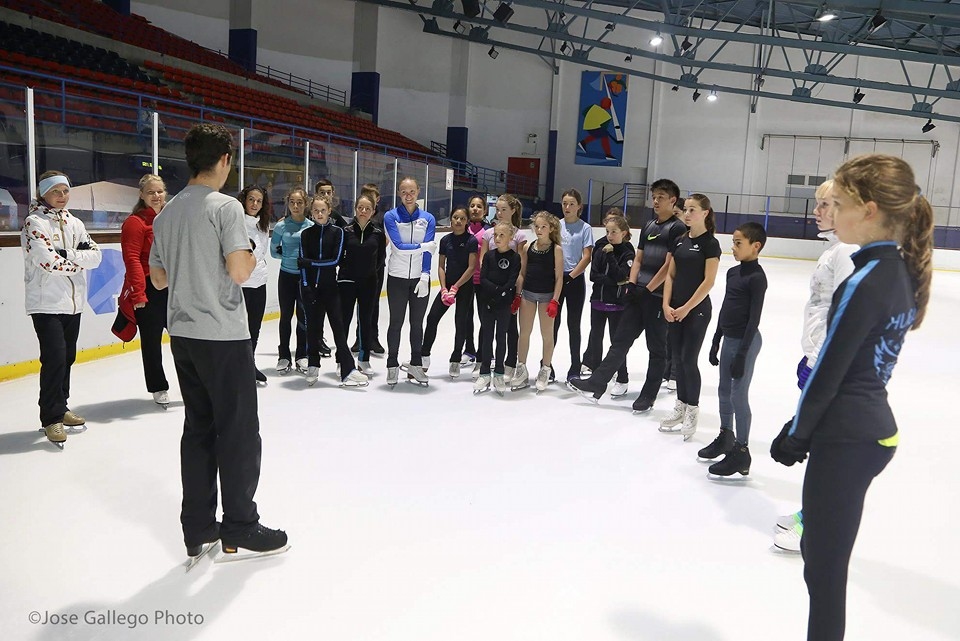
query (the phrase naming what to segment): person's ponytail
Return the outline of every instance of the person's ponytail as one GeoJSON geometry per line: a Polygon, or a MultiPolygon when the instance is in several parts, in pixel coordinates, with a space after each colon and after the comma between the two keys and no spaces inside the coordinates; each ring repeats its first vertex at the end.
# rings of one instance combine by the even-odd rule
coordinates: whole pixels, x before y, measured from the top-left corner
{"type": "Polygon", "coordinates": [[[917,329],[922,323],[930,296],[932,274],[933,210],[925,197],[917,195],[915,208],[903,230],[901,248],[904,259],[915,288],[916,317],[911,329],[917,329]]]}

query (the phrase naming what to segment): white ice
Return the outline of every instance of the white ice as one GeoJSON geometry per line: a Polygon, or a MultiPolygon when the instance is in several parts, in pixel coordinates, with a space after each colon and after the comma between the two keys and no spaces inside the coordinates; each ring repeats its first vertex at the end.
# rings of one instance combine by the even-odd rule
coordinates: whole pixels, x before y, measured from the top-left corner
{"type": "MultiPolygon", "coordinates": [[[[699,431],[689,444],[655,429],[674,401],[664,389],[651,416],[633,416],[629,409],[646,366],[642,340],[630,355],[631,394],[595,407],[557,384],[538,397],[531,391],[473,397],[469,374],[453,381],[446,376],[453,317],[445,317],[433,355],[429,389],[403,383],[391,390],[385,386],[385,360],[375,357],[376,376],[367,390],[337,389],[331,359],[324,360],[319,384],[308,389],[302,376],[274,374],[277,322],[264,324],[257,360],[270,385],[258,391],[263,452],[258,502],[264,524],[288,530],[292,549],[284,555],[252,562],[216,565],[206,559],[187,575],[180,529],[179,437],[184,414],[172,361],[165,351],[172,401],[168,412],[158,408],[145,390],[138,352],[80,365],[74,368],[71,408],[87,418],[89,429],[58,451],[37,432],[37,376],[0,383],[0,405],[6,409],[0,432],[0,636],[4,639],[302,639],[411,641],[602,640],[762,641],[805,638],[807,600],[800,559],[771,553],[773,520],[798,508],[804,467],[783,468],[768,457],[769,442],[795,408],[801,311],[813,262],[763,258],[770,283],[761,329],[764,341],[751,393],[754,416],[750,482],[734,486],[710,482],[695,455],[718,431],[716,372],[702,357],[703,387],[699,431]],[[83,618],[143,614],[146,625],[86,623],[83,618]],[[33,613],[79,617],[76,624],[32,624],[33,613]],[[155,619],[157,613],[202,616],[201,625],[155,619]]],[[[959,481],[957,314],[960,309],[960,273],[936,272],[926,325],[910,334],[888,390],[903,438],[892,464],[872,485],[849,572],[847,639],[956,640],[960,630],[959,481]]],[[[564,330],[555,362],[562,373],[570,362],[564,330]]],[[[713,293],[715,316],[722,297],[722,274],[713,293]]],[[[538,361],[539,339],[535,333],[529,362],[538,361]]],[[[721,271],[734,263],[725,255],[721,271]]]]}

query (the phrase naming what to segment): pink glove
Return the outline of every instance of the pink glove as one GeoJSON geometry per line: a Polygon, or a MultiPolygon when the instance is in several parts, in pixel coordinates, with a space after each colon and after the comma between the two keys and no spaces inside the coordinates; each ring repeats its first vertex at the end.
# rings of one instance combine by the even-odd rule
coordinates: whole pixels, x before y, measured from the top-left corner
{"type": "Polygon", "coordinates": [[[451,306],[455,303],[456,297],[456,287],[451,290],[443,290],[441,293],[441,300],[447,307],[451,306]]]}
{"type": "Polygon", "coordinates": [[[556,299],[552,299],[548,304],[546,312],[549,318],[554,318],[558,315],[559,309],[559,303],[556,299]]]}

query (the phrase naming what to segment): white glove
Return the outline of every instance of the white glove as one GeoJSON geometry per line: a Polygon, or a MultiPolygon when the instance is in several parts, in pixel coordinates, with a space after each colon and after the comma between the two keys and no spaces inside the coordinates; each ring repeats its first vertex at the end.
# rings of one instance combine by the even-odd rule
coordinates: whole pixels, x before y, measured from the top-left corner
{"type": "Polygon", "coordinates": [[[419,281],[414,290],[418,297],[422,298],[428,296],[430,287],[430,273],[422,273],[419,281]]]}
{"type": "Polygon", "coordinates": [[[432,253],[436,251],[437,245],[436,241],[427,241],[429,242],[420,243],[420,248],[423,252],[427,252],[432,253]]]}

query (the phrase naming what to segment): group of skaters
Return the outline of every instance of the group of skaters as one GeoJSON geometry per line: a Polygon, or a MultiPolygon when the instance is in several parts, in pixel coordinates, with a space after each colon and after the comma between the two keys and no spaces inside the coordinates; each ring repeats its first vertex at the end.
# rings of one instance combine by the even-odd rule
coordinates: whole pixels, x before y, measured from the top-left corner
{"type": "MultiPolygon", "coordinates": [[[[139,330],[146,385],[158,404],[170,402],[160,355],[160,334],[167,328],[185,408],[181,461],[184,494],[181,519],[188,556],[195,560],[219,540],[223,552],[273,553],[287,549],[286,533],[261,526],[254,497],[259,477],[260,443],[255,386],[267,380],[253,362],[266,300],[268,254],[281,261],[278,292],[281,313],[278,372],[297,369],[314,385],[322,358],[335,354],[341,386],[364,386],[369,382],[371,354],[386,353],[387,385],[397,385],[402,371],[410,382],[426,386],[439,323],[452,306],[455,330],[446,373],[459,378],[465,363],[474,365],[474,392],[520,390],[531,385],[541,392],[555,379],[553,356],[565,306],[570,358],[567,385],[592,400],[611,395],[627,394],[626,355],[640,334],[646,332],[648,371],[632,410],[649,413],[665,379],[675,378],[676,404],[658,429],[690,439],[697,429],[701,387],[698,360],[712,319],[710,292],[718,275],[721,252],[709,199],[700,193],[680,201],[680,188],[668,179],[650,185],[654,216],[644,224],[634,246],[627,220],[617,211],[604,218],[605,235],[594,243],[592,228],[580,218],[583,200],[574,188],[562,193],[563,218],[537,211],[531,218],[532,239],[521,228],[522,203],[508,193],[497,198],[495,223],[486,224],[486,199],[478,195],[451,213],[451,232],[437,242],[435,217],[420,207],[417,180],[404,177],[398,186],[399,205],[378,216],[379,190],[367,184],[356,198],[350,223],[339,212],[332,184],[324,180],[311,196],[297,188],[286,195],[284,216],[270,233],[271,213],[264,189],[251,185],[234,198],[219,193],[229,174],[234,151],[228,130],[209,123],[192,128],[184,142],[192,179],[168,204],[162,178],[151,174],[140,180],[140,200],[121,232],[126,273],[120,309],[139,330]],[[389,314],[386,351],[377,336],[379,298],[385,284],[389,314]],[[527,368],[533,325],[539,325],[542,347],[538,364],[527,368]],[[400,363],[401,328],[409,314],[410,358],[400,363]],[[580,327],[585,303],[590,305],[590,334],[582,357],[580,327]],[[439,291],[429,306],[433,254],[438,254],[439,291]],[[218,469],[223,521],[216,520],[218,469]],[[324,322],[329,324],[335,351],[324,341],[324,322]],[[356,335],[347,337],[354,310],[358,318],[356,335]],[[609,325],[610,345],[604,354],[603,335],[609,325]]],[[[777,520],[776,546],[802,552],[810,600],[808,639],[843,639],[847,569],[868,486],[894,455],[899,434],[884,392],[907,331],[921,324],[929,297],[933,215],[904,160],[875,154],[847,161],[817,191],[815,219],[828,246],[817,263],[804,313],[803,354],[797,369],[800,403],[771,445],[772,458],[788,466],[808,459],[800,511],[777,520]]],[[[70,375],[85,296],[85,271],[100,264],[100,249],[67,207],[70,183],[61,172],[44,173],[22,233],[27,304],[40,344],[40,422],[49,440],[62,446],[67,434],[84,430],[84,419],[68,409],[70,375]]],[[[725,272],[725,294],[709,348],[708,362],[719,368],[720,434],[697,453],[715,477],[747,476],[751,464],[749,387],[762,342],[759,327],[767,281],[758,259],[767,239],[763,226],[748,221],[734,230],[732,252],[738,264],[725,272]]]]}

